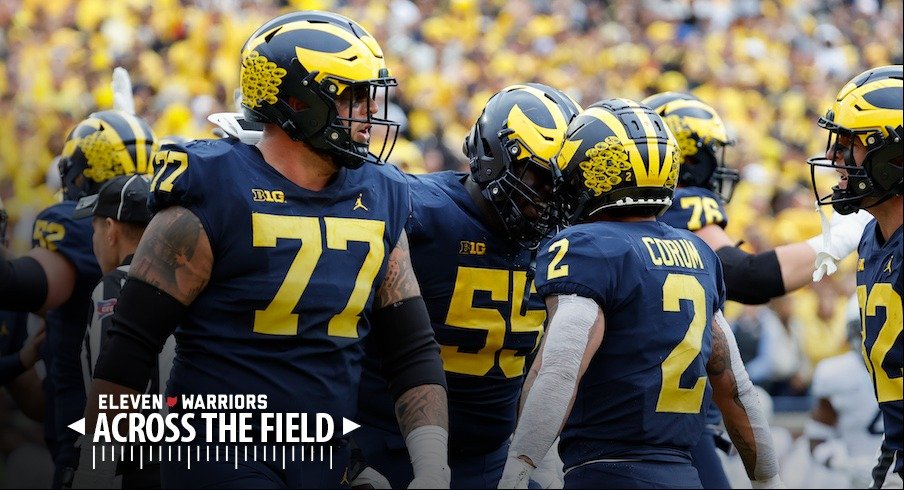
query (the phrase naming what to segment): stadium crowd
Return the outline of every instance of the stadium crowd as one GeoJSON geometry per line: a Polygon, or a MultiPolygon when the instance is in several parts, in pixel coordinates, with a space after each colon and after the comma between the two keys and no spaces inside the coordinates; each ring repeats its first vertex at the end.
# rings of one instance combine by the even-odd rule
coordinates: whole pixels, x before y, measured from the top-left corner
{"type": "MultiPolygon", "coordinates": [[[[127,0],[112,2],[101,0],[15,0],[0,2],[0,197],[10,215],[10,249],[21,254],[30,247],[33,219],[41,209],[57,200],[60,183],[56,162],[69,128],[92,112],[113,106],[110,79],[114,66],[126,67],[132,78],[137,113],[162,137],[205,138],[213,136],[208,114],[234,110],[240,47],[254,28],[283,11],[303,9],[331,10],[351,17],[372,32],[386,52],[387,65],[400,83],[392,95],[391,115],[403,124],[390,161],[413,173],[468,169],[461,143],[490,95],[512,83],[528,80],[559,87],[583,105],[608,97],[643,98],[662,91],[689,92],[716,108],[736,143],[727,150],[727,164],[741,171],[742,179],[727,209],[731,217],[725,231],[743,240],[742,248],[753,253],[820,234],[820,218],[814,209],[807,157],[824,152],[824,135],[814,122],[830,106],[837,89],[853,76],[870,67],[902,63],[903,9],[901,0],[599,0],[510,1],[442,0],[373,2],[368,0],[127,0]]],[[[773,396],[808,396],[814,370],[819,361],[848,352],[849,297],[854,293],[854,259],[848,259],[835,276],[761,306],[731,305],[726,309],[752,380],[773,396]]],[[[41,437],[6,401],[0,401],[0,455],[29,441],[40,445],[41,437]]],[[[836,180],[831,171],[820,177],[826,189],[836,180]]]]}

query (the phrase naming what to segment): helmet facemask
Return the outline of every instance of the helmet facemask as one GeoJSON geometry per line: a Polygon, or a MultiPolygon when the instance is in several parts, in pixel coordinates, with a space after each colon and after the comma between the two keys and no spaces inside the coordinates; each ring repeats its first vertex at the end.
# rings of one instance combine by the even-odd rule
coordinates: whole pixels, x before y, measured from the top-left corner
{"type": "MultiPolygon", "coordinates": [[[[558,213],[552,203],[552,176],[549,163],[534,154],[515,137],[502,146],[507,149],[503,157],[506,161],[505,167],[499,177],[488,183],[482,191],[483,196],[491,203],[501,219],[509,236],[523,247],[529,249],[535,249],[543,238],[552,232],[558,221],[558,213]],[[527,150],[529,156],[514,161],[510,155],[518,154],[521,148],[527,150]]],[[[500,132],[500,138],[504,140],[514,132],[509,129],[500,132]]]]}
{"type": "Polygon", "coordinates": [[[733,196],[736,186],[740,179],[740,174],[738,170],[725,166],[725,158],[727,147],[733,143],[731,142],[724,143],[716,142],[708,146],[706,153],[712,157],[716,163],[709,180],[708,188],[717,194],[721,198],[724,203],[729,203],[733,196]]]}
{"type": "Polygon", "coordinates": [[[877,205],[902,192],[902,161],[904,157],[901,150],[904,127],[884,127],[885,131],[874,129],[854,131],[833,122],[832,112],[821,118],[816,123],[829,132],[825,155],[831,154],[831,158],[824,156],[811,158],[806,162],[810,165],[811,180],[819,205],[831,205],[836,212],[845,215],[877,205]],[[832,193],[821,196],[817,187],[816,167],[830,168],[837,171],[842,169],[846,175],[841,179],[847,182],[843,189],[838,183],[832,187],[832,193]],[[854,155],[855,138],[865,146],[866,152],[862,163],[858,165],[854,155]],[[864,198],[875,198],[874,202],[864,204],[864,198]]]}
{"type": "MultiPolygon", "coordinates": [[[[351,81],[328,76],[320,83],[322,90],[336,96],[326,95],[336,107],[333,117],[320,134],[315,134],[307,140],[312,146],[329,151],[339,164],[351,168],[357,168],[367,162],[377,163],[385,161],[389,158],[398,136],[399,123],[389,119],[389,102],[390,88],[397,86],[397,81],[386,73],[384,77],[360,82],[351,81]],[[352,131],[357,132],[365,128],[368,134],[358,136],[366,141],[358,141],[352,131]],[[379,141],[373,141],[375,128],[380,128],[378,132],[380,137],[379,141]],[[371,148],[378,150],[377,154],[372,152],[371,148]]],[[[298,139],[290,133],[293,139],[298,139]]]]}

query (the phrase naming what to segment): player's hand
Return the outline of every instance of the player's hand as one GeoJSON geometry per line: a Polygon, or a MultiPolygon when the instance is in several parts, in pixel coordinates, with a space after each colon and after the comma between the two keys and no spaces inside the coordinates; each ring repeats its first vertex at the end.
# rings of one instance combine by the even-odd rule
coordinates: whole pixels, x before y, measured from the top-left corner
{"type": "Polygon", "coordinates": [[[40,359],[40,350],[46,338],[46,333],[45,326],[43,325],[35,331],[34,335],[30,337],[26,343],[19,352],[20,361],[25,368],[29,369],[34,366],[38,359],[40,359]]]}
{"type": "Polygon", "coordinates": [[[390,489],[391,487],[390,483],[386,477],[373,468],[368,466],[358,473],[352,480],[350,484],[351,488],[356,489],[390,489]]]}
{"type": "Polygon", "coordinates": [[[448,465],[448,433],[446,429],[433,425],[425,425],[413,429],[406,437],[406,443],[411,461],[414,478],[409,484],[407,488],[439,488],[446,489],[450,488],[451,476],[451,471],[448,465]]]}
{"type": "Polygon", "coordinates": [[[751,480],[751,485],[754,490],[759,489],[783,489],[787,488],[780,477],[777,475],[773,477],[766,480],[751,480]]]}
{"type": "Polygon", "coordinates": [[[74,475],[71,488],[75,489],[84,488],[112,489],[121,487],[121,478],[116,476],[117,463],[108,458],[104,462],[99,456],[95,457],[92,453],[92,442],[88,436],[81,436],[76,443],[76,447],[79,448],[79,466],[74,475]]]}
{"type": "Polygon", "coordinates": [[[534,471],[531,473],[530,480],[542,489],[561,489],[564,485],[563,463],[558,452],[558,438],[534,471]]]}
{"type": "Polygon", "coordinates": [[[534,467],[529,463],[514,455],[510,454],[506,461],[502,476],[497,488],[504,489],[527,489],[534,467]]]}
{"type": "Polygon", "coordinates": [[[451,482],[451,472],[449,466],[443,465],[444,466],[434,468],[429,471],[423,471],[416,475],[412,481],[408,485],[407,489],[449,489],[451,482]]]}
{"type": "Polygon", "coordinates": [[[831,219],[827,219],[821,207],[817,205],[817,210],[820,214],[822,226],[822,235],[811,238],[807,241],[817,253],[813,278],[814,282],[821,280],[824,276],[833,274],[837,269],[837,262],[843,259],[856,250],[860,242],[865,227],[873,218],[870,214],[863,210],[847,215],[843,215],[837,212],[832,215],[831,219]]]}

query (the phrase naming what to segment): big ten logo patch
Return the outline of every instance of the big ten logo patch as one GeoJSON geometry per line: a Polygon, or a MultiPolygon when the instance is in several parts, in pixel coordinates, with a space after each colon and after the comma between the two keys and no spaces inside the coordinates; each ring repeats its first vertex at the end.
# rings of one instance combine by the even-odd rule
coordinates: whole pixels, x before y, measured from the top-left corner
{"type": "Polygon", "coordinates": [[[285,195],[283,191],[278,190],[274,190],[252,189],[252,197],[254,201],[259,202],[285,203],[285,195]]]}
{"type": "Polygon", "coordinates": [[[459,254],[464,255],[485,255],[486,251],[486,244],[482,242],[468,241],[461,241],[459,254]]]}

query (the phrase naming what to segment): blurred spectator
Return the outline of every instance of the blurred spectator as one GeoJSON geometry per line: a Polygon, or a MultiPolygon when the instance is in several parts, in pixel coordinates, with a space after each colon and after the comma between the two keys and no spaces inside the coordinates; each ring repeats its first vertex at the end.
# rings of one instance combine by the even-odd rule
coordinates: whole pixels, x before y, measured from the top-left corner
{"type": "Polygon", "coordinates": [[[786,383],[800,368],[800,357],[797,344],[777,315],[766,306],[744,306],[742,312],[732,324],[732,328],[737,340],[740,354],[752,382],[768,391],[772,389],[773,385],[786,383]]]}
{"type": "Polygon", "coordinates": [[[828,277],[795,295],[791,325],[800,340],[801,350],[804,355],[803,359],[811,368],[824,359],[842,354],[849,350],[846,322],[846,300],[853,288],[847,292],[840,290],[839,282],[845,279],[850,280],[850,275],[843,273],[828,277]]]}
{"type": "MultiPolygon", "coordinates": [[[[488,95],[516,80],[532,80],[562,87],[584,105],[607,96],[639,98],[663,90],[689,90],[705,100],[715,101],[717,111],[734,127],[741,143],[731,157],[736,168],[755,162],[777,175],[792,167],[795,159],[816,153],[813,117],[824,112],[837,84],[832,79],[845,79],[869,66],[901,62],[902,1],[791,2],[776,0],[613,0],[604,2],[512,0],[389,1],[343,0],[227,0],[130,0],[122,3],[97,0],[10,0],[0,6],[0,178],[0,189],[15,220],[25,220],[54,199],[42,178],[61,147],[63,130],[93,111],[111,107],[109,82],[112,67],[122,65],[132,73],[139,115],[151,121],[157,134],[179,134],[191,138],[211,136],[206,114],[231,109],[231,95],[237,86],[235,54],[252,28],[281,10],[308,8],[353,12],[385,47],[388,64],[401,82],[398,103],[411,123],[406,139],[420,149],[427,170],[464,167],[460,141],[488,95]]],[[[400,147],[410,160],[411,146],[404,143],[400,147]]],[[[770,195],[777,180],[762,189],[770,195]]]]}
{"type": "Polygon", "coordinates": [[[811,391],[815,401],[804,431],[812,457],[809,488],[865,488],[871,484],[870,476],[882,439],[884,425],[878,404],[875,400],[870,376],[861,358],[861,318],[856,295],[852,295],[847,303],[845,310],[846,335],[845,348],[842,354],[824,359],[816,365],[811,391]]]}

